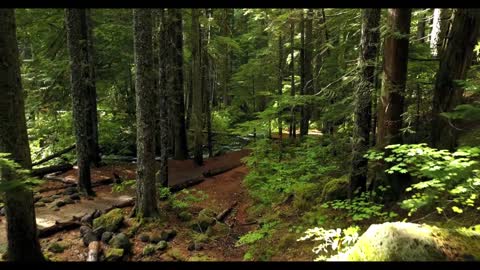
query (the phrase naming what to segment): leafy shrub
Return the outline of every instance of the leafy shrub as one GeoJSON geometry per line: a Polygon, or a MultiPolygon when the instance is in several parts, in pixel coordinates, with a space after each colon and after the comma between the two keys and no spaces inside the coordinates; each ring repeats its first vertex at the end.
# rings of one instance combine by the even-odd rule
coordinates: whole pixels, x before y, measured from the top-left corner
{"type": "MultiPolygon", "coordinates": [[[[356,241],[360,238],[358,233],[360,229],[358,226],[353,226],[342,230],[341,228],[327,230],[320,227],[316,227],[312,229],[308,229],[304,234],[306,235],[296,240],[299,241],[304,241],[310,239],[314,241],[319,241],[322,242],[311,250],[316,254],[323,253],[328,254],[333,251],[339,252],[344,252],[351,248],[356,241]]],[[[328,258],[324,255],[319,255],[314,261],[326,260],[328,258]]]]}
{"type": "Polygon", "coordinates": [[[19,164],[12,160],[8,158],[11,155],[8,153],[0,153],[0,168],[3,172],[0,178],[0,193],[5,192],[16,189],[20,187],[31,188],[41,183],[41,180],[34,178],[30,176],[30,170],[23,169],[19,164]],[[7,175],[8,175],[8,179],[5,179],[7,175]]]}
{"type": "Polygon", "coordinates": [[[399,173],[403,174],[408,173],[421,181],[413,184],[405,190],[412,193],[410,198],[403,201],[401,205],[404,208],[409,210],[409,217],[420,208],[431,208],[436,205],[441,206],[436,208],[437,212],[441,213],[445,210],[445,206],[450,206],[451,211],[462,214],[464,206],[479,209],[478,204],[478,196],[480,189],[480,173],[478,159],[480,156],[480,148],[476,147],[463,147],[452,153],[447,150],[440,150],[428,147],[425,143],[419,144],[390,145],[386,147],[392,153],[385,157],[385,153],[372,151],[365,156],[372,160],[383,160],[393,165],[385,171],[390,174],[395,173],[399,173]]]}
{"type": "Polygon", "coordinates": [[[257,230],[249,232],[246,234],[240,237],[240,239],[236,242],[235,246],[238,247],[244,245],[250,245],[272,234],[274,230],[275,226],[279,223],[276,221],[275,221],[263,224],[261,228],[257,230]]]}

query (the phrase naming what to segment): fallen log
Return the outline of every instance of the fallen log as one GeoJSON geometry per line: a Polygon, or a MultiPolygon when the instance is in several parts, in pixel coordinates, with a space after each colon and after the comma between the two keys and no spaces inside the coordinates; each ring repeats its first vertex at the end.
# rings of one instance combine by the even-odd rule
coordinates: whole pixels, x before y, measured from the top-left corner
{"type": "Polygon", "coordinates": [[[87,262],[97,262],[98,260],[99,255],[101,247],[101,245],[99,241],[92,241],[88,246],[88,251],[87,262]]]}
{"type": "Polygon", "coordinates": [[[188,187],[195,185],[203,181],[204,181],[204,177],[200,177],[202,176],[195,178],[194,178],[187,181],[183,183],[176,185],[170,187],[170,191],[172,192],[176,192],[188,187]]]}
{"type": "Polygon", "coordinates": [[[74,218],[73,220],[65,222],[55,222],[55,225],[46,228],[40,229],[39,228],[38,237],[40,238],[44,238],[52,235],[56,233],[64,230],[68,230],[75,229],[81,226],[82,224],[74,218]]]}
{"type": "Polygon", "coordinates": [[[130,198],[132,199],[126,200],[124,201],[113,205],[113,206],[109,207],[103,211],[106,213],[113,209],[118,208],[122,208],[132,206],[134,206],[135,202],[134,198],[130,198]]]}
{"type": "Polygon", "coordinates": [[[226,217],[230,214],[233,209],[238,203],[236,200],[230,207],[229,207],[224,210],[216,216],[216,220],[222,222],[224,221],[226,217]]]}
{"type": "Polygon", "coordinates": [[[56,165],[45,167],[40,168],[36,169],[33,169],[31,173],[32,176],[36,176],[38,177],[55,172],[64,172],[69,170],[73,168],[73,165],[71,164],[58,164],[60,165],[56,165]]]}
{"type": "Polygon", "coordinates": [[[44,192],[56,190],[63,189],[67,189],[65,188],[76,186],[76,184],[66,184],[61,186],[55,187],[49,187],[38,189],[37,191],[41,193],[44,192]]]}
{"type": "Polygon", "coordinates": [[[60,156],[71,151],[75,148],[75,144],[72,145],[56,153],[50,155],[44,158],[39,161],[32,163],[32,166],[36,166],[44,163],[50,160],[60,156]]]}
{"type": "Polygon", "coordinates": [[[217,175],[231,170],[241,166],[242,164],[243,163],[238,163],[236,164],[212,169],[202,172],[203,176],[205,177],[209,177],[217,175]]]}

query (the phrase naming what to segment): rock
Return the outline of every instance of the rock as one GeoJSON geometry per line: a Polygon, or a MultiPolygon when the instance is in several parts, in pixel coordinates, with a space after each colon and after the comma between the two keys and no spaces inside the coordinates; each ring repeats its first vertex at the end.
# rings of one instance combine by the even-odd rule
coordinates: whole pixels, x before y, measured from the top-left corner
{"type": "Polygon", "coordinates": [[[156,249],[155,245],[149,244],[145,246],[142,253],[143,256],[148,256],[153,254],[156,250],[156,249]]]}
{"type": "Polygon", "coordinates": [[[85,246],[88,246],[91,242],[96,241],[98,241],[98,236],[92,231],[87,231],[82,237],[83,242],[85,246]]]}
{"type": "Polygon", "coordinates": [[[65,201],[63,200],[58,200],[55,204],[55,206],[60,207],[64,206],[65,205],[66,205],[65,201]]]}
{"type": "Polygon", "coordinates": [[[161,242],[160,240],[156,246],[157,250],[163,250],[167,249],[168,245],[168,243],[167,242],[162,240],[161,242]]]}
{"type": "Polygon", "coordinates": [[[57,242],[50,244],[47,249],[48,249],[48,251],[55,253],[62,253],[65,249],[65,247],[61,245],[57,242]]]}
{"type": "Polygon", "coordinates": [[[131,243],[127,236],[123,233],[119,233],[119,234],[114,235],[110,241],[109,240],[109,245],[110,245],[115,248],[118,248],[126,250],[130,250],[132,244],[131,243]]]}
{"type": "Polygon", "coordinates": [[[68,197],[66,198],[63,199],[63,200],[65,204],[71,204],[75,203],[74,200],[68,197]]]}
{"type": "Polygon", "coordinates": [[[327,182],[324,186],[321,197],[323,201],[340,200],[349,198],[348,197],[349,184],[349,180],[345,175],[344,177],[333,179],[327,182]]]}
{"type": "Polygon", "coordinates": [[[55,200],[51,197],[44,197],[42,198],[38,201],[45,203],[50,203],[54,201],[55,200]]]}
{"type": "Polygon", "coordinates": [[[168,229],[161,232],[160,239],[166,241],[171,241],[177,234],[176,230],[168,229]]]}
{"type": "Polygon", "coordinates": [[[60,199],[62,196],[58,194],[55,194],[50,197],[55,200],[57,199],[60,199]]]}
{"type": "Polygon", "coordinates": [[[150,241],[150,236],[147,234],[141,234],[139,237],[140,241],[145,242],[145,243],[150,241]]]}
{"type": "Polygon", "coordinates": [[[112,210],[105,214],[93,220],[93,229],[97,228],[101,226],[105,228],[107,232],[108,231],[114,232],[118,230],[122,225],[124,218],[123,214],[121,210],[117,208],[112,210]]]}
{"type": "Polygon", "coordinates": [[[192,218],[192,214],[187,211],[183,211],[178,214],[178,218],[182,221],[190,221],[192,218]]]}
{"type": "Polygon", "coordinates": [[[53,206],[52,209],[54,211],[58,211],[61,209],[59,207],[55,206],[53,206]]]}
{"type": "Polygon", "coordinates": [[[46,206],[45,203],[41,202],[36,202],[35,205],[35,207],[45,207],[46,206]]]}
{"type": "Polygon", "coordinates": [[[96,208],[92,215],[94,219],[100,217],[103,213],[103,212],[97,209],[96,208]]]}
{"type": "Polygon", "coordinates": [[[81,226],[79,230],[80,231],[80,235],[83,237],[87,232],[91,232],[92,231],[91,227],[87,226],[81,226]]]}
{"type": "Polygon", "coordinates": [[[90,224],[92,223],[93,219],[93,213],[89,213],[91,214],[87,214],[82,217],[80,221],[83,223],[90,224]]]}
{"type": "Polygon", "coordinates": [[[75,193],[71,195],[68,197],[72,200],[80,200],[80,195],[77,193],[75,193]]]}
{"type": "Polygon", "coordinates": [[[78,189],[75,187],[68,187],[64,190],[63,194],[66,195],[70,195],[74,194],[78,192],[78,189]]]}
{"type": "Polygon", "coordinates": [[[5,216],[6,211],[4,207],[0,208],[0,216],[5,216]]]}
{"type": "Polygon", "coordinates": [[[124,254],[124,250],[119,248],[109,248],[105,253],[105,260],[108,261],[118,261],[122,258],[124,254]]]}
{"type": "Polygon", "coordinates": [[[218,222],[211,226],[207,229],[206,234],[210,237],[215,238],[224,237],[230,234],[230,228],[227,224],[219,222],[218,222]]]}
{"type": "Polygon", "coordinates": [[[151,235],[150,238],[150,242],[153,243],[157,244],[158,243],[163,240],[162,239],[162,238],[160,234],[155,233],[151,235]]]}
{"type": "Polygon", "coordinates": [[[101,238],[102,235],[104,235],[102,234],[106,232],[106,229],[102,226],[99,227],[93,230],[93,232],[96,236],[97,234],[97,238],[101,238]]]}
{"type": "Polygon", "coordinates": [[[113,237],[113,233],[111,232],[104,232],[101,237],[101,241],[105,243],[108,243],[111,239],[113,237]]]}
{"type": "Polygon", "coordinates": [[[351,249],[330,258],[331,261],[443,261],[464,260],[473,258],[480,260],[480,250],[479,245],[480,237],[480,233],[471,230],[451,229],[444,229],[424,224],[420,224],[397,222],[391,223],[375,224],[370,226],[366,232],[362,235],[351,249]]]}
{"type": "Polygon", "coordinates": [[[34,201],[35,203],[42,199],[42,196],[40,195],[35,195],[34,197],[34,201]]]}

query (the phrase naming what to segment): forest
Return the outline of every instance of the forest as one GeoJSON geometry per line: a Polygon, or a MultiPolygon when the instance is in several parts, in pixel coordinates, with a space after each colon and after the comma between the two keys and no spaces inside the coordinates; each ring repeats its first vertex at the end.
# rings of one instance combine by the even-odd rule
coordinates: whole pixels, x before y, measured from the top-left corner
{"type": "Polygon", "coordinates": [[[452,8],[187,8],[117,9],[95,8],[37,9],[0,9],[0,262],[16,262],[262,261],[480,261],[480,9],[452,8]]]}

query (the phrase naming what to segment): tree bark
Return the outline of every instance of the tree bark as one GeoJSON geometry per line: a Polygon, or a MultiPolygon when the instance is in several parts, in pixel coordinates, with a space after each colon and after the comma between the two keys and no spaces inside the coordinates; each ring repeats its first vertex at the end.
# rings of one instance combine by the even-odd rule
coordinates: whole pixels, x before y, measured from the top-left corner
{"type": "Polygon", "coordinates": [[[157,195],[155,175],[155,99],[151,97],[155,96],[154,83],[153,56],[152,47],[152,11],[148,9],[133,9],[133,14],[135,65],[136,67],[136,79],[135,83],[136,93],[136,97],[137,147],[137,190],[136,215],[140,217],[154,217],[158,216],[159,212],[157,205],[157,195]]]}
{"type": "Polygon", "coordinates": [[[94,138],[92,108],[92,91],[93,77],[89,54],[90,52],[88,41],[87,13],[85,9],[66,9],[66,16],[67,36],[70,59],[72,99],[73,103],[73,116],[76,139],[76,145],[78,172],[78,184],[81,191],[89,196],[94,194],[91,186],[90,173],[90,167],[92,160],[92,145],[94,138]]]}
{"type": "MultiPolygon", "coordinates": [[[[9,157],[26,169],[31,169],[31,161],[26,124],[23,88],[21,84],[20,65],[17,39],[16,34],[16,26],[14,9],[0,9],[0,64],[0,109],[0,153],[10,153],[9,157]]],[[[44,260],[37,234],[33,195],[32,191],[28,187],[20,186],[12,190],[7,191],[4,195],[7,224],[8,252],[8,260],[12,261],[35,262],[44,260]]],[[[0,173],[0,181],[15,181],[15,172],[2,169],[0,173]]]]}
{"type": "MultiPolygon", "coordinates": [[[[290,68],[291,70],[291,90],[290,94],[292,97],[295,96],[295,80],[294,49],[294,37],[295,25],[293,21],[292,21],[290,26],[290,30],[291,62],[290,68]]],[[[291,138],[295,138],[296,136],[296,130],[295,107],[294,105],[291,109],[291,116],[289,130],[289,137],[291,138]]]]}
{"type": "Polygon", "coordinates": [[[199,10],[195,9],[191,9],[192,16],[191,20],[192,26],[191,32],[192,52],[192,93],[193,91],[192,100],[192,117],[194,128],[194,160],[197,165],[203,165],[203,136],[202,132],[203,122],[203,115],[202,106],[203,102],[202,97],[202,80],[201,76],[202,72],[201,40],[199,17],[199,10]]]}
{"type": "Polygon", "coordinates": [[[418,18],[417,31],[417,38],[419,43],[425,43],[426,33],[426,17],[425,13],[422,13],[420,16],[419,20],[418,18]]]}
{"type": "MultiPolygon", "coordinates": [[[[202,59],[202,83],[203,105],[204,110],[205,114],[205,123],[207,131],[207,148],[209,155],[209,157],[213,157],[212,130],[211,132],[211,106],[210,97],[213,91],[213,79],[212,72],[213,68],[212,66],[213,62],[208,52],[208,46],[210,41],[211,29],[209,22],[207,28],[203,30],[201,36],[202,42],[201,49],[202,59]]],[[[205,14],[208,19],[211,17],[211,9],[206,9],[205,14]]]]}
{"type": "MultiPolygon", "coordinates": [[[[312,24],[313,16],[313,12],[310,8],[307,12],[305,22],[304,44],[303,45],[304,55],[303,66],[304,64],[303,73],[304,78],[303,81],[303,95],[312,95],[314,90],[313,87],[313,74],[312,72],[313,68],[312,64],[313,52],[313,28],[312,24]]],[[[303,136],[308,134],[310,117],[311,117],[311,107],[309,104],[305,104],[302,109],[301,125],[300,130],[300,135],[303,136]]]]}
{"type": "MultiPolygon", "coordinates": [[[[388,145],[402,143],[402,136],[401,132],[402,122],[402,116],[404,109],[404,98],[407,73],[409,38],[411,17],[411,9],[389,9],[387,20],[388,33],[384,42],[384,54],[383,79],[381,93],[379,101],[379,108],[377,126],[377,146],[381,149],[388,145]]],[[[387,179],[392,188],[392,196],[394,200],[399,199],[408,183],[408,177],[403,177],[397,174],[388,174],[387,179]]]]}
{"type": "Polygon", "coordinates": [[[167,72],[168,88],[168,96],[170,97],[171,115],[173,126],[172,128],[174,133],[174,159],[180,160],[184,160],[188,158],[188,153],[186,132],[185,123],[185,111],[183,87],[183,40],[182,13],[181,9],[170,9],[168,19],[169,17],[168,31],[167,29],[169,39],[167,48],[172,52],[168,56],[172,58],[171,63],[167,72]]]}
{"type": "Polygon", "coordinates": [[[430,46],[433,56],[440,56],[441,58],[445,42],[446,35],[449,27],[449,22],[451,15],[451,11],[448,9],[434,9],[432,29],[431,33],[430,42],[430,46]]]}
{"type": "Polygon", "coordinates": [[[451,34],[449,37],[448,45],[441,60],[439,69],[436,75],[434,91],[432,111],[433,115],[431,139],[431,145],[436,148],[453,150],[456,146],[456,142],[458,135],[454,122],[450,124],[449,120],[441,116],[440,113],[452,111],[457,105],[462,103],[464,88],[455,81],[466,79],[467,72],[472,62],[473,50],[477,42],[480,30],[480,11],[477,9],[456,9],[451,34]]]}
{"type": "Polygon", "coordinates": [[[377,57],[380,37],[379,29],[381,9],[362,9],[362,18],[360,50],[359,63],[360,81],[355,90],[353,139],[352,150],[352,162],[349,194],[351,199],[356,190],[360,189],[360,193],[366,191],[368,160],[364,157],[369,147],[370,139],[371,119],[372,93],[374,90],[376,55],[377,57]]]}

